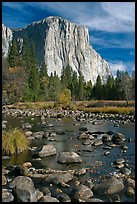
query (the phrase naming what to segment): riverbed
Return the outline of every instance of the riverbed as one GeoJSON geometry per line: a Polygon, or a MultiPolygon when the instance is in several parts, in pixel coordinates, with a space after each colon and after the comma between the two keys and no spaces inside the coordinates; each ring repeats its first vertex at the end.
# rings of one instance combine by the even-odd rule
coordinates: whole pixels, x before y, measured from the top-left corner
{"type": "MultiPolygon", "coordinates": [[[[41,117],[39,116],[35,117],[27,116],[14,117],[10,115],[3,117],[3,120],[7,121],[6,125],[6,129],[16,127],[20,127],[24,123],[28,123],[32,124],[32,132],[42,131],[47,132],[53,132],[57,134],[51,141],[47,138],[39,139],[34,139],[30,141],[30,147],[39,147],[46,144],[50,144],[56,147],[57,154],[53,156],[42,158],[39,160],[35,160],[30,150],[25,151],[17,156],[12,156],[8,159],[2,161],[3,166],[12,165],[18,165],[23,163],[29,161],[31,162],[33,167],[37,169],[46,169],[50,168],[58,170],[67,170],[71,169],[78,170],[82,168],[90,168],[94,170],[88,174],[79,178],[81,182],[89,178],[94,178],[97,182],[102,175],[110,175],[119,171],[120,170],[115,167],[114,163],[117,159],[122,158],[124,159],[126,164],[128,164],[128,168],[132,170],[130,175],[135,176],[135,123],[130,122],[126,123],[119,122],[119,126],[115,126],[116,121],[112,119],[99,119],[101,120],[91,119],[81,120],[79,121],[73,118],[64,117],[60,118],[46,118],[45,123],[41,123],[41,117]],[[124,143],[128,148],[127,151],[123,151],[122,147],[120,146],[113,147],[108,150],[105,149],[107,145],[103,144],[96,146],[92,146],[87,144],[78,138],[82,132],[80,129],[81,127],[85,127],[88,131],[98,135],[101,139],[103,134],[111,130],[114,133],[121,133],[125,136],[126,140],[124,143]],[[81,156],[83,163],[67,164],[58,164],[57,159],[58,153],[67,151],[68,152],[75,152],[81,156]],[[106,156],[104,155],[105,151],[111,152],[106,156]],[[97,121],[97,123],[93,122],[97,121]]],[[[134,200],[126,197],[121,193],[121,202],[134,202],[134,200]]]]}

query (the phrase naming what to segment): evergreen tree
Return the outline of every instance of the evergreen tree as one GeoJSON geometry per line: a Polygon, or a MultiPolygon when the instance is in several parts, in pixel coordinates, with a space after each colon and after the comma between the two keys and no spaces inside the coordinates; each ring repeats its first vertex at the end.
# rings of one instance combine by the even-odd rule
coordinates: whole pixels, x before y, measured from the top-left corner
{"type": "Polygon", "coordinates": [[[72,74],[72,78],[70,88],[72,95],[72,100],[77,100],[79,96],[78,93],[78,84],[79,86],[78,81],[77,72],[74,71],[72,74]]]}
{"type": "Polygon", "coordinates": [[[27,67],[28,71],[28,83],[31,94],[31,99],[32,101],[36,101],[38,96],[40,86],[39,82],[39,78],[38,67],[36,58],[35,53],[34,43],[30,48],[31,58],[30,56],[30,61],[27,67]]]}
{"type": "Polygon", "coordinates": [[[92,84],[91,80],[87,82],[85,86],[86,98],[86,100],[90,100],[92,97],[92,84]]]}
{"type": "Polygon", "coordinates": [[[10,47],[8,56],[8,60],[10,67],[15,67],[20,65],[20,58],[17,46],[17,43],[15,39],[13,39],[12,44],[10,47]]]}
{"type": "Polygon", "coordinates": [[[98,100],[103,99],[103,94],[102,90],[103,92],[103,88],[100,75],[98,75],[96,82],[96,83],[93,88],[92,94],[93,98],[97,99],[98,100]]]}
{"type": "Polygon", "coordinates": [[[79,74],[78,89],[79,100],[84,100],[85,98],[85,91],[84,86],[85,88],[85,83],[84,78],[81,72],[79,74]]]}

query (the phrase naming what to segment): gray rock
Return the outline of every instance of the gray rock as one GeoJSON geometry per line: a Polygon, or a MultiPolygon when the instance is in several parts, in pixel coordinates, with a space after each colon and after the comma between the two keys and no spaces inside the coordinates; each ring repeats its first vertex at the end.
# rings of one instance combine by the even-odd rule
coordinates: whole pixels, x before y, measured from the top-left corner
{"type": "Polygon", "coordinates": [[[85,200],[85,201],[92,197],[93,197],[93,192],[86,186],[81,184],[79,185],[74,186],[74,189],[73,189],[71,194],[73,195],[71,195],[72,197],[75,201],[79,201],[79,199],[85,200]]]}
{"type": "Polygon", "coordinates": [[[41,147],[36,150],[35,153],[40,157],[45,157],[54,155],[58,152],[56,152],[56,148],[54,146],[50,145],[45,145],[41,147]]]}
{"type": "Polygon", "coordinates": [[[46,195],[51,196],[51,192],[50,191],[47,187],[43,186],[41,192],[42,190],[43,195],[46,195]]]}
{"type": "Polygon", "coordinates": [[[39,201],[40,202],[59,202],[59,200],[57,198],[46,195],[47,196],[43,196],[39,201]]]}
{"type": "Polygon", "coordinates": [[[131,170],[125,167],[123,169],[122,167],[120,171],[122,174],[129,175],[131,174],[131,170]]]}
{"type": "Polygon", "coordinates": [[[103,144],[104,143],[111,141],[112,137],[109,135],[103,135],[102,140],[103,144]]]}
{"type": "Polygon", "coordinates": [[[73,179],[73,174],[68,172],[69,173],[60,172],[56,172],[58,173],[54,173],[48,176],[48,179],[47,177],[46,182],[48,182],[54,184],[58,184],[67,183],[73,179]]]}
{"type": "Polygon", "coordinates": [[[87,202],[99,202],[97,203],[101,202],[105,202],[103,200],[96,198],[91,198],[86,201],[87,202]]]}
{"type": "Polygon", "coordinates": [[[77,153],[73,152],[61,152],[60,154],[59,152],[58,158],[58,162],[63,164],[64,163],[77,163],[82,162],[82,159],[77,153]]]}
{"type": "Polygon", "coordinates": [[[125,136],[123,134],[119,133],[115,133],[112,137],[112,139],[113,143],[118,144],[120,144],[124,142],[125,140],[125,136]]]}
{"type": "Polygon", "coordinates": [[[95,185],[92,190],[93,190],[93,192],[98,194],[101,195],[112,195],[110,194],[118,193],[123,190],[124,186],[123,182],[119,179],[115,178],[117,177],[112,176],[111,178],[108,178],[103,181],[102,182],[95,185]]]}
{"type": "Polygon", "coordinates": [[[96,140],[93,144],[93,146],[98,146],[103,144],[102,140],[96,140]]]}
{"type": "MultiPolygon", "coordinates": [[[[81,71],[83,75],[85,80],[87,81],[91,80],[93,84],[96,82],[97,75],[100,75],[103,83],[107,81],[108,76],[111,75],[111,70],[108,64],[90,45],[89,39],[88,28],[84,26],[80,26],[73,23],[60,17],[51,16],[42,20],[31,24],[22,29],[14,30],[14,37],[19,43],[20,52],[22,50],[23,40],[27,37],[29,41],[33,41],[35,45],[36,49],[36,54],[39,64],[43,58],[47,66],[48,74],[54,73],[56,70],[57,75],[61,75],[62,68],[67,66],[69,64],[73,71],[76,71],[79,75],[79,71],[81,71]]],[[[3,25],[2,30],[2,40],[3,56],[7,58],[10,43],[12,39],[13,34],[12,30],[3,25]]]]}
{"type": "Polygon", "coordinates": [[[126,195],[129,197],[135,198],[135,192],[134,187],[133,189],[130,185],[129,187],[127,187],[126,191],[126,195]]]}
{"type": "Polygon", "coordinates": [[[42,131],[38,132],[33,133],[33,135],[32,136],[36,139],[42,139],[44,134],[44,131],[42,131]]]}
{"type": "Polygon", "coordinates": [[[14,198],[13,194],[10,192],[4,191],[6,192],[2,192],[2,202],[13,202],[14,198]]]}
{"type": "Polygon", "coordinates": [[[32,125],[28,123],[25,123],[21,125],[21,128],[24,129],[30,130],[32,127],[32,125]]]}
{"type": "Polygon", "coordinates": [[[34,186],[34,184],[32,180],[28,177],[24,176],[20,176],[16,177],[10,184],[10,187],[14,188],[13,189],[13,194],[18,202],[37,202],[37,192],[34,186]]]}

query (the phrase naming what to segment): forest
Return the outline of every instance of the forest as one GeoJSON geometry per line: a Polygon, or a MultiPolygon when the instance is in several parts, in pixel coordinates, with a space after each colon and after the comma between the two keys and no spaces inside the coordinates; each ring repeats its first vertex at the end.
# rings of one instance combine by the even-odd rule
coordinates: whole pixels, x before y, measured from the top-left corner
{"type": "Polygon", "coordinates": [[[69,64],[62,69],[61,77],[58,76],[56,72],[50,74],[50,77],[48,74],[46,65],[44,59],[39,66],[36,56],[35,48],[34,44],[29,42],[27,38],[23,41],[23,45],[21,51],[19,45],[14,38],[10,47],[8,56],[6,59],[2,59],[2,100],[3,104],[12,104],[16,102],[26,102],[49,101],[57,101],[60,97],[64,97],[64,94],[71,96],[71,101],[78,101],[101,100],[135,100],[135,71],[131,75],[127,72],[117,70],[117,75],[115,78],[112,76],[108,76],[107,83],[103,84],[100,76],[98,75],[96,82],[93,86],[92,81],[85,82],[84,78],[79,71],[79,77],[76,72],[72,70],[69,64]]]}

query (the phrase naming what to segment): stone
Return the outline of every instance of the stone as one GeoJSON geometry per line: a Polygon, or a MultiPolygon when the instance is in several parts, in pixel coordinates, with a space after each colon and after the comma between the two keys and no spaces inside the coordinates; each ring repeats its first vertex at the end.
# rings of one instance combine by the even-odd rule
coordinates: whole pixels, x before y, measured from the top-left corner
{"type": "Polygon", "coordinates": [[[92,197],[93,197],[93,192],[86,186],[81,184],[79,185],[74,186],[74,187],[71,193],[72,198],[76,201],[79,201],[79,199],[85,200],[85,201],[92,197]]]}
{"type": "Polygon", "coordinates": [[[31,162],[26,162],[22,164],[23,167],[27,167],[28,168],[32,167],[32,166],[31,162]]]}
{"type": "Polygon", "coordinates": [[[48,176],[48,179],[47,177],[46,182],[48,182],[54,184],[58,184],[67,183],[73,179],[73,174],[68,172],[69,173],[58,172],[56,173],[54,173],[48,176]]]}
{"type": "Polygon", "coordinates": [[[82,168],[82,169],[75,171],[74,175],[77,176],[83,175],[86,174],[87,170],[86,168],[82,168]]]}
{"type": "Polygon", "coordinates": [[[58,200],[61,202],[71,202],[71,201],[70,197],[66,194],[61,194],[58,196],[58,200]]]}
{"type": "Polygon", "coordinates": [[[15,177],[16,176],[24,176],[28,174],[28,168],[25,166],[21,165],[17,165],[14,170],[15,177]]]}
{"type": "Polygon", "coordinates": [[[81,127],[80,126],[79,131],[88,131],[87,127],[81,127]]]}
{"type": "Polygon", "coordinates": [[[135,198],[135,192],[134,187],[133,189],[130,185],[129,187],[127,187],[126,191],[126,195],[129,197],[135,198]]]}
{"type": "Polygon", "coordinates": [[[103,135],[102,140],[103,144],[104,143],[111,141],[111,139],[112,139],[110,135],[103,135]]]}
{"type": "Polygon", "coordinates": [[[6,192],[2,192],[2,202],[13,202],[14,198],[13,194],[10,192],[4,191],[6,192]]]}
{"type": "Polygon", "coordinates": [[[41,192],[42,190],[43,195],[46,195],[51,196],[51,192],[50,191],[47,187],[43,186],[41,192]]]}
{"type": "Polygon", "coordinates": [[[121,168],[120,171],[122,174],[129,175],[131,174],[131,170],[125,167],[123,168],[121,168]]]}
{"type": "Polygon", "coordinates": [[[123,190],[124,186],[123,182],[119,179],[115,178],[117,177],[112,176],[112,177],[104,179],[102,182],[95,185],[92,190],[93,190],[94,193],[101,195],[111,195],[115,193],[118,193],[123,190]]]}
{"type": "Polygon", "coordinates": [[[93,144],[93,146],[98,146],[103,144],[102,140],[96,140],[93,144]]]}
{"type": "Polygon", "coordinates": [[[123,134],[119,133],[115,133],[112,137],[112,139],[113,143],[118,144],[120,144],[124,142],[125,140],[125,136],[123,134]]]}
{"type": "Polygon", "coordinates": [[[99,202],[97,203],[101,202],[105,202],[103,200],[96,198],[91,198],[86,201],[87,202],[99,202]]]}
{"type": "Polygon", "coordinates": [[[2,186],[6,185],[7,184],[7,180],[5,176],[3,174],[2,177],[2,186]]]}
{"type": "Polygon", "coordinates": [[[33,135],[32,136],[36,139],[42,139],[44,134],[44,131],[41,131],[33,133],[33,135]]]}
{"type": "Polygon", "coordinates": [[[57,198],[46,195],[47,196],[43,196],[39,201],[40,202],[59,202],[59,200],[57,198]]]}
{"type": "Polygon", "coordinates": [[[20,176],[16,177],[10,184],[10,187],[14,188],[13,189],[13,194],[15,197],[17,202],[37,202],[37,192],[34,186],[34,184],[32,180],[28,177],[24,176],[20,176]]]}
{"type": "Polygon", "coordinates": [[[32,136],[33,132],[31,131],[26,131],[25,133],[27,137],[28,137],[32,136]]]}
{"type": "Polygon", "coordinates": [[[58,158],[58,162],[63,164],[64,163],[78,163],[82,162],[82,159],[77,153],[73,152],[61,152],[60,154],[59,152],[58,158]]]}
{"type": "Polygon", "coordinates": [[[21,125],[21,128],[24,129],[30,130],[32,127],[32,125],[28,123],[25,123],[21,125]]]}
{"type": "Polygon", "coordinates": [[[43,145],[43,146],[39,148],[36,150],[36,155],[37,153],[38,157],[45,157],[54,155],[58,152],[56,152],[56,148],[52,145],[43,145]]]}

